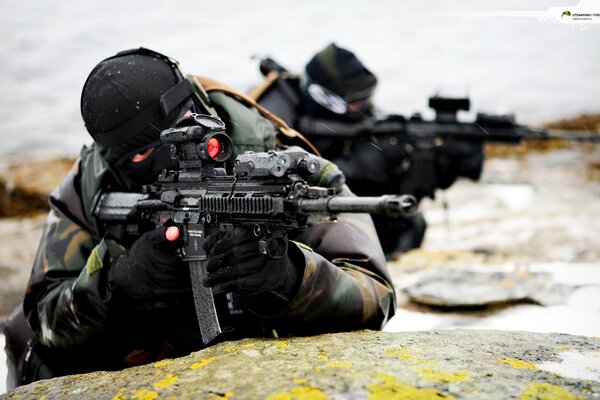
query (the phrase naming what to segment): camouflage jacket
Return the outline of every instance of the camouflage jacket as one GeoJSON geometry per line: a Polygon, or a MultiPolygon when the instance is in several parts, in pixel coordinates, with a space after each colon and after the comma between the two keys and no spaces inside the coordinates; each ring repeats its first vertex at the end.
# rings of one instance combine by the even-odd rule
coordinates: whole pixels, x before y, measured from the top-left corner
{"type": "MultiPolygon", "coordinates": [[[[50,198],[51,207],[33,268],[24,302],[24,312],[38,340],[38,353],[47,354],[48,366],[54,376],[103,369],[116,369],[189,353],[202,347],[192,297],[185,297],[166,307],[134,306],[117,302],[106,290],[106,273],[111,262],[124,248],[112,241],[97,236],[91,212],[91,202],[99,192],[128,189],[119,175],[106,164],[95,145],[86,149],[60,187],[53,192],[50,198]],[[105,261],[102,268],[89,268],[91,257],[97,257],[100,250],[105,261]]],[[[240,318],[238,336],[261,335],[275,328],[279,335],[299,335],[367,328],[379,330],[394,313],[395,295],[379,243],[369,215],[340,215],[336,221],[315,217],[313,224],[295,239],[304,255],[306,263],[300,288],[287,311],[277,318],[265,319],[249,313],[240,318]]],[[[274,146],[274,128],[268,123],[256,124],[262,119],[255,110],[242,104],[232,97],[220,93],[210,96],[225,121],[235,120],[230,133],[238,151],[248,150],[263,151],[274,146]]]]}

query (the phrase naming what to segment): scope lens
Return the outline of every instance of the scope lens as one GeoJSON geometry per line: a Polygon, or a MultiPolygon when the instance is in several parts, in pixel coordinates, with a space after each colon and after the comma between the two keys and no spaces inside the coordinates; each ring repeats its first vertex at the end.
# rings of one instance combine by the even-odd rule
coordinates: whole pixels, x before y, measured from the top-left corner
{"type": "Polygon", "coordinates": [[[214,138],[210,138],[207,144],[207,151],[210,157],[214,159],[219,157],[218,156],[220,155],[221,151],[221,143],[217,138],[213,137],[214,138]]]}

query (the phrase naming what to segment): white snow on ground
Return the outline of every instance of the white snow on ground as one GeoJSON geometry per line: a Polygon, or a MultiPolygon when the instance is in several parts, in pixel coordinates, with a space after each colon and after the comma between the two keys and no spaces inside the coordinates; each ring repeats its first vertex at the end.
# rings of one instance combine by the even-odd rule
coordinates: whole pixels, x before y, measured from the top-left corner
{"type": "Polygon", "coordinates": [[[559,362],[546,362],[536,365],[539,369],[558,374],[562,376],[575,379],[600,381],[600,354],[597,352],[582,353],[578,351],[571,350],[560,353],[559,356],[563,359],[559,362]]]}
{"type": "Polygon", "coordinates": [[[449,313],[445,314],[431,314],[399,309],[396,315],[384,329],[389,332],[425,330],[454,329],[485,329],[508,330],[548,333],[564,333],[576,335],[597,336],[600,332],[600,316],[599,312],[600,296],[600,288],[577,289],[566,304],[553,306],[543,306],[525,304],[505,309],[487,317],[473,316],[449,313]]]}
{"type": "MultiPolygon", "coordinates": [[[[554,332],[590,336],[600,336],[600,265],[596,263],[540,263],[527,266],[528,272],[546,272],[552,274],[553,281],[557,283],[579,287],[571,293],[564,304],[542,306],[527,304],[516,305],[485,316],[479,314],[459,313],[425,313],[399,308],[394,316],[384,329],[389,332],[448,329],[492,329],[525,331],[547,333],[554,332]]],[[[411,279],[396,284],[398,288],[412,284],[411,279]]],[[[484,272],[486,267],[477,269],[484,272]]],[[[494,271],[502,270],[495,267],[494,271]]]]}

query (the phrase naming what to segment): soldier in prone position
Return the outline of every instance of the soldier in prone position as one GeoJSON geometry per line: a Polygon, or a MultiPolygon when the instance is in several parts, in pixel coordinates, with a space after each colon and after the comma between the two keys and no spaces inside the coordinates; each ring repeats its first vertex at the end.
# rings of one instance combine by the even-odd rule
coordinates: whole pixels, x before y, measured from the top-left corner
{"type": "MultiPolygon", "coordinates": [[[[51,207],[23,303],[12,315],[5,331],[9,371],[8,388],[51,377],[100,370],[114,370],[187,354],[204,347],[196,315],[189,272],[175,246],[166,239],[163,228],[147,231],[133,241],[122,240],[102,233],[93,209],[104,194],[112,192],[140,192],[143,185],[152,184],[163,169],[173,169],[173,161],[166,146],[159,141],[160,133],[191,113],[212,114],[222,119],[233,142],[233,157],[248,150],[260,152],[276,148],[276,143],[301,144],[301,136],[246,96],[211,79],[184,75],[172,59],[146,48],[122,52],[99,63],[89,75],[82,92],[81,111],[87,129],[95,143],[83,149],[72,171],[50,197],[51,207]]],[[[370,218],[364,214],[340,214],[336,220],[314,217],[307,228],[292,237],[284,236],[287,251],[282,257],[273,258],[259,250],[259,237],[244,229],[216,232],[206,238],[204,248],[208,257],[205,285],[231,294],[233,332],[229,337],[300,335],[368,328],[380,330],[394,313],[395,297],[383,254],[370,218]]],[[[319,179],[322,187],[336,180],[325,174],[319,179]]],[[[323,169],[334,175],[336,166],[323,169]]]]}
{"type": "MultiPolygon", "coordinates": [[[[266,77],[265,82],[251,93],[252,97],[310,139],[324,156],[336,163],[346,176],[346,180],[352,191],[361,196],[375,196],[387,193],[405,193],[414,195],[420,200],[423,195],[411,187],[400,187],[405,180],[403,176],[409,160],[402,147],[382,140],[372,143],[361,138],[345,139],[346,129],[352,130],[357,126],[376,119],[376,112],[372,99],[377,83],[377,78],[353,53],[332,43],[313,56],[306,66],[302,76],[290,73],[271,58],[261,60],[261,71],[266,77]]],[[[384,252],[391,255],[420,247],[426,228],[426,221],[420,212],[405,218],[391,218],[373,214],[373,218],[384,252]]],[[[417,177],[410,182],[426,180],[430,177],[417,177]]]]}

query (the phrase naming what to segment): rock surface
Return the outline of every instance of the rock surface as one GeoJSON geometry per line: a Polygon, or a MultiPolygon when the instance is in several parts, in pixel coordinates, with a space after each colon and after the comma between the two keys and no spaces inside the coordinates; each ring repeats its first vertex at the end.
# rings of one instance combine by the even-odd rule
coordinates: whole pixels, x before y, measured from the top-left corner
{"type": "Polygon", "coordinates": [[[22,300],[36,253],[45,219],[43,214],[36,217],[27,219],[0,219],[0,326],[12,311],[22,300]]]}
{"type": "Polygon", "coordinates": [[[48,194],[59,185],[73,165],[74,160],[66,158],[59,159],[43,160],[21,163],[11,164],[0,169],[0,218],[32,216],[48,210],[48,194]]]}
{"type": "Polygon", "coordinates": [[[271,339],[247,339],[235,342],[225,342],[181,358],[115,372],[99,372],[41,381],[9,392],[5,398],[52,399],[265,399],[276,400],[299,399],[457,399],[579,399],[600,397],[600,339],[558,334],[537,334],[518,332],[454,330],[440,332],[391,333],[364,331],[299,338],[271,339]],[[577,369],[569,364],[577,359],[577,369]]]}
{"type": "Polygon", "coordinates": [[[60,159],[42,160],[25,163],[13,163],[9,165],[3,165],[0,169],[0,327],[14,308],[22,299],[39,242],[48,206],[48,197],[51,191],[59,185],[73,165],[74,159],[61,158],[60,159]]]}
{"type": "Polygon", "coordinates": [[[411,301],[431,306],[446,307],[466,307],[485,306],[519,302],[526,302],[540,304],[549,304],[560,303],[572,289],[568,286],[553,284],[551,274],[540,272],[535,273],[527,270],[517,270],[508,272],[488,267],[483,270],[467,269],[439,269],[424,275],[415,283],[403,289],[411,301]]]}

